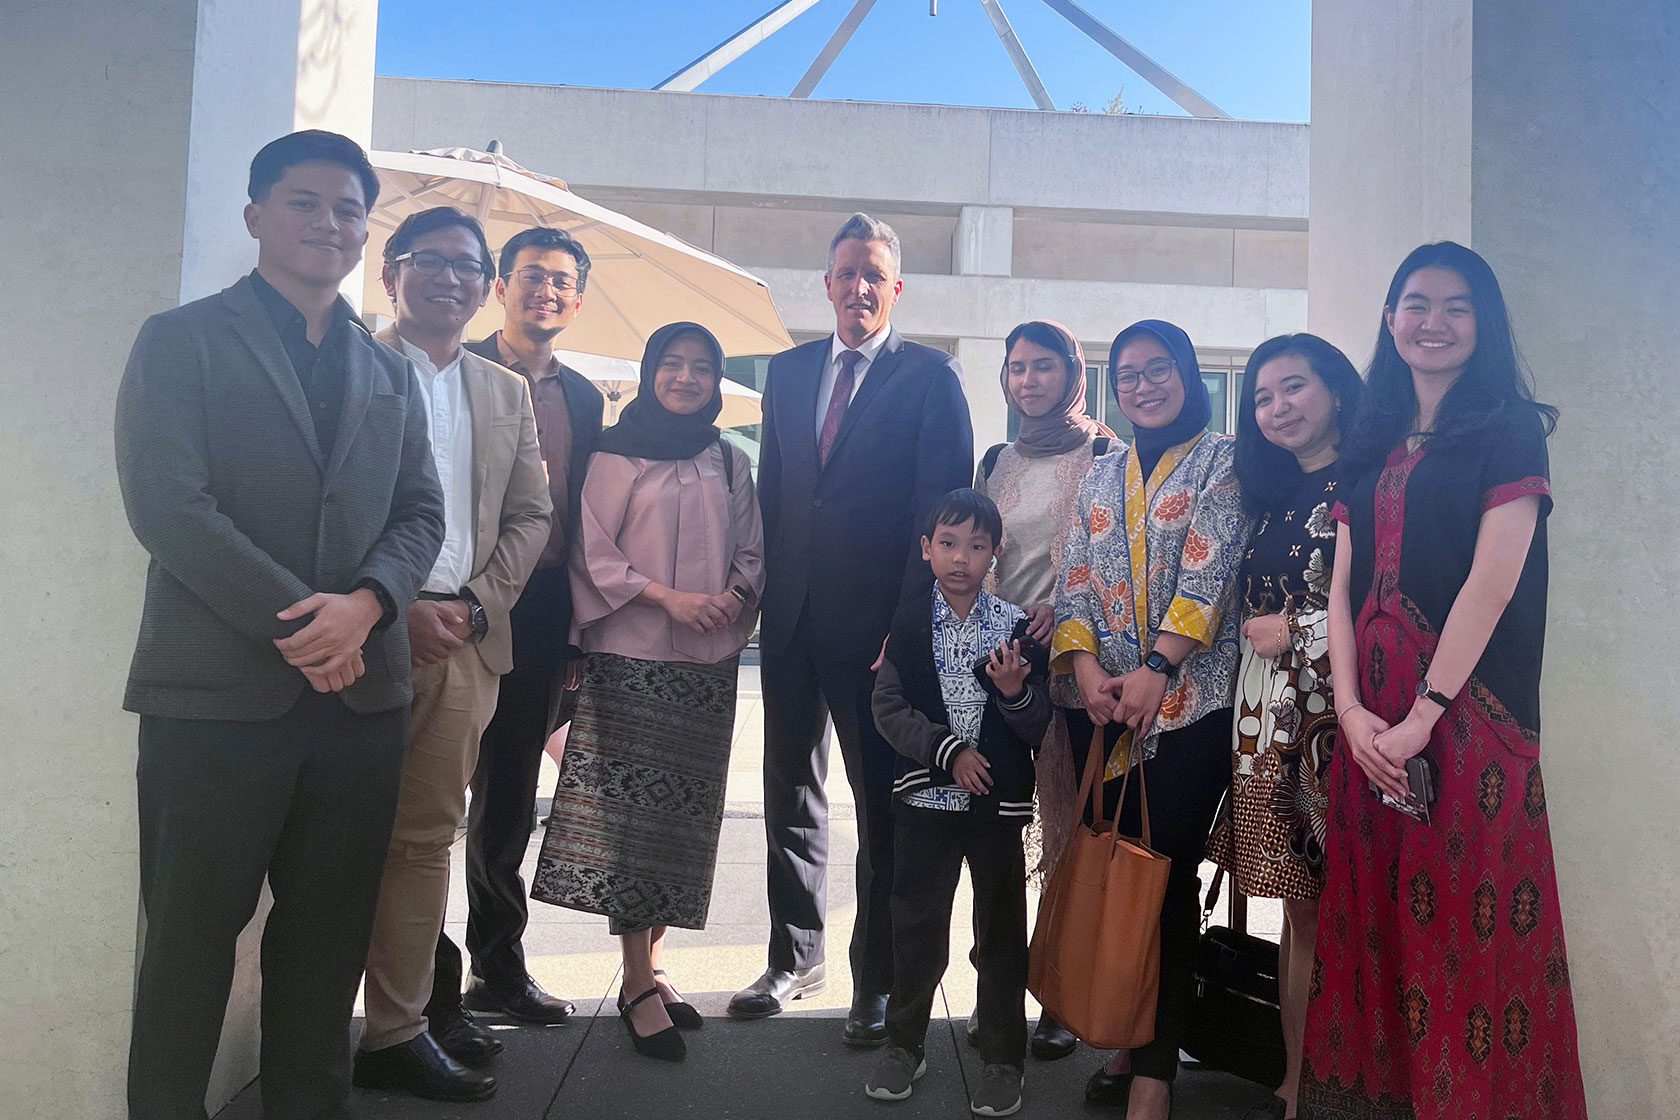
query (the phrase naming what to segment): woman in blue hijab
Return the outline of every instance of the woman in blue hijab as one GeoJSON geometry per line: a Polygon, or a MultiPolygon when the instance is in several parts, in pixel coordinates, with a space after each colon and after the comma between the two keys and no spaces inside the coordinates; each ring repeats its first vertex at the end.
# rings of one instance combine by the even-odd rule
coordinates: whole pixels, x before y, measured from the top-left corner
{"type": "Polygon", "coordinates": [[[1169,322],[1143,319],[1122,331],[1112,343],[1108,366],[1110,388],[1134,430],[1132,445],[1096,460],[1080,488],[1058,582],[1051,668],[1075,675],[1084,708],[1066,713],[1076,766],[1104,765],[1106,819],[1117,817],[1120,834],[1140,836],[1139,786],[1147,784],[1153,847],[1172,861],[1160,922],[1160,970],[1155,1039],[1143,1047],[1118,1053],[1087,1085],[1088,1102],[1127,1104],[1129,1120],[1165,1120],[1193,992],[1199,909],[1197,869],[1217,807],[1230,778],[1231,703],[1238,658],[1238,612],[1233,608],[1238,568],[1251,528],[1234,471],[1234,440],[1208,430],[1212,406],[1187,333],[1169,322]],[[1116,805],[1127,760],[1141,763],[1144,782],[1132,782],[1125,805],[1116,805]]]}

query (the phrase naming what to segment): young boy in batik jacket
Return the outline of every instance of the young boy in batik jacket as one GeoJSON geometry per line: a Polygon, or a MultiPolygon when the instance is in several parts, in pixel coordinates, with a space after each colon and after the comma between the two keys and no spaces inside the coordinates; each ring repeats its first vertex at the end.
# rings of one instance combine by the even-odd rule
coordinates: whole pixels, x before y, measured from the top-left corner
{"type": "Polygon", "coordinates": [[[980,1044],[985,1066],[970,1109],[980,1116],[1009,1116],[1021,1107],[1022,1070],[1027,1042],[1024,999],[1028,971],[1023,829],[1032,819],[1034,756],[1050,719],[1046,654],[1024,634],[1024,611],[984,591],[981,585],[1001,545],[1001,517],[990,499],[966,488],[943,497],[930,514],[920,548],[936,579],[929,592],[905,604],[894,618],[873,696],[875,725],[898,754],[894,788],[893,984],[886,1015],[890,1046],[865,1088],[877,1100],[904,1100],[925,1070],[924,1042],[934,996],[948,962],[951,911],[963,861],[968,860],[974,896],[980,1044]]]}

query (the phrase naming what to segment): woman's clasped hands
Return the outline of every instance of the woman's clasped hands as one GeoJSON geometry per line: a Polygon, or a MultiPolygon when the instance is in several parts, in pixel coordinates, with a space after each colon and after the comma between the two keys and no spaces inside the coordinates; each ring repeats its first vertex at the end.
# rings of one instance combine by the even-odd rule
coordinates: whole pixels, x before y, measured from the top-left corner
{"type": "Polygon", "coordinates": [[[725,630],[734,625],[744,606],[741,599],[727,591],[715,595],[664,588],[655,596],[655,601],[673,621],[699,633],[706,634],[725,630]]]}
{"type": "Polygon", "coordinates": [[[1075,660],[1075,674],[1083,702],[1090,719],[1098,726],[1120,723],[1132,728],[1139,739],[1146,736],[1153,725],[1168,689],[1167,676],[1145,666],[1116,677],[1109,677],[1094,657],[1087,655],[1075,660]]]}

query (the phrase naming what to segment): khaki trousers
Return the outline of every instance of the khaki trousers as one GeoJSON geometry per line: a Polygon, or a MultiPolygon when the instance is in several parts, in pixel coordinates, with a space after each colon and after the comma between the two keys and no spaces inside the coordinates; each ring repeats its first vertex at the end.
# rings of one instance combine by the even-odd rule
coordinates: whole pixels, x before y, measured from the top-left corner
{"type": "Polygon", "coordinates": [[[428,1028],[424,1010],[432,994],[435,949],[447,908],[450,850],[465,810],[467,792],[477,761],[480,740],[496,706],[499,678],[486,667],[471,643],[440,663],[412,668],[414,698],[410,716],[408,746],[394,826],[389,844],[366,967],[364,1049],[377,1050],[407,1042],[428,1028]]]}

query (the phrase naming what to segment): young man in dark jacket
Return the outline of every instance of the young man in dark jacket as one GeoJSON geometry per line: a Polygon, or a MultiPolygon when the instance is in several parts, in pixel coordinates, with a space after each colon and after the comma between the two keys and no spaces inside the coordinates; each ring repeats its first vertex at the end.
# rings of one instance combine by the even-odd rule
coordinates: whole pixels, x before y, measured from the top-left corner
{"type": "Polygon", "coordinates": [[[904,605],[894,619],[873,696],[874,722],[898,754],[894,786],[893,985],[886,1016],[891,1045],[865,1088],[875,1100],[904,1100],[925,1068],[924,1043],[932,1002],[948,961],[951,912],[962,865],[969,862],[974,896],[980,1039],[985,1067],[971,1106],[977,1116],[1004,1116],[1019,1110],[1027,1036],[1024,1004],[1027,970],[1025,875],[1022,829],[1032,818],[1034,757],[1050,716],[1045,652],[1024,636],[1024,611],[983,591],[982,584],[1001,543],[1002,523],[994,503],[974,490],[955,490],[941,499],[930,514],[920,547],[935,576],[935,587],[904,605]]]}

